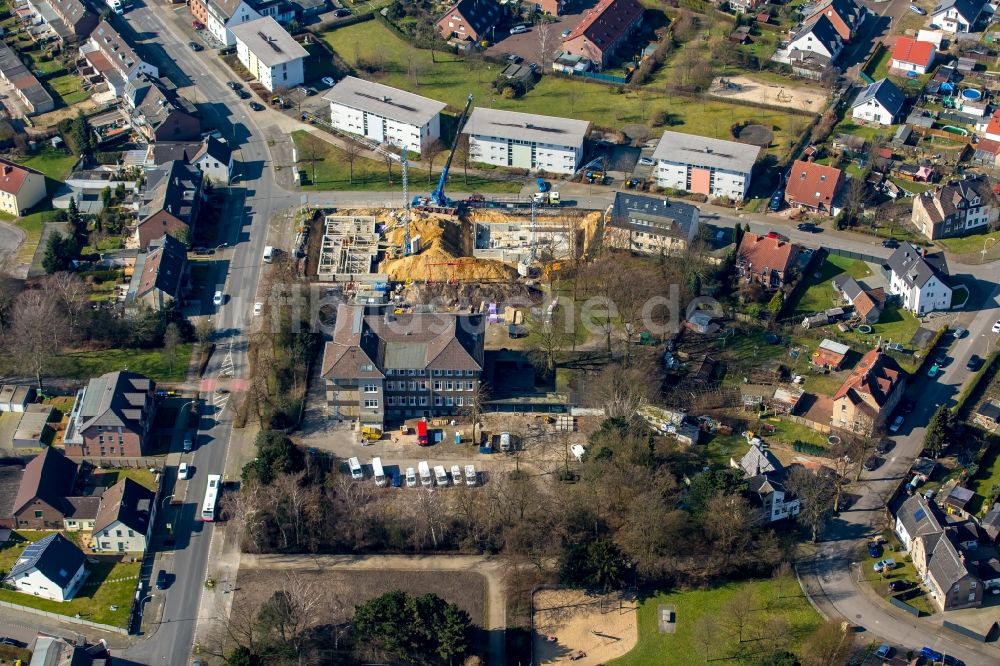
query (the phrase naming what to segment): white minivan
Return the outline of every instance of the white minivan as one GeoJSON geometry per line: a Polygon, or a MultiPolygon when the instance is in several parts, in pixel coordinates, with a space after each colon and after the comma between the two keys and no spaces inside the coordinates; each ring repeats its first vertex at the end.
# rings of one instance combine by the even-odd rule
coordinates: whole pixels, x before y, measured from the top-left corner
{"type": "Polygon", "coordinates": [[[273,259],[274,250],[273,246],[265,246],[263,254],[263,259],[264,263],[271,263],[273,259]]]}
{"type": "Polygon", "coordinates": [[[224,296],[222,290],[218,290],[214,292],[213,300],[213,304],[218,307],[222,305],[224,301],[224,296]]]}
{"type": "Polygon", "coordinates": [[[434,470],[437,486],[441,487],[445,487],[449,485],[449,480],[448,475],[443,465],[435,465],[434,470]]]}
{"type": "Polygon", "coordinates": [[[474,464],[469,464],[465,466],[465,484],[468,486],[475,486],[477,483],[477,475],[474,464]]]}
{"type": "Polygon", "coordinates": [[[463,479],[462,468],[456,464],[451,467],[451,471],[452,481],[453,485],[458,486],[462,485],[463,479]]]}
{"type": "Polygon", "coordinates": [[[417,483],[416,473],[413,467],[408,467],[406,471],[406,483],[407,487],[416,487],[417,483]]]}
{"type": "Polygon", "coordinates": [[[383,488],[386,484],[386,478],[381,461],[380,457],[373,457],[372,464],[373,473],[376,485],[383,488]]]}
{"type": "Polygon", "coordinates": [[[125,4],[123,0],[106,0],[106,3],[113,12],[118,15],[123,15],[125,8],[125,4]]]}
{"type": "Polygon", "coordinates": [[[418,469],[420,477],[421,485],[425,487],[429,487],[433,484],[433,480],[428,463],[425,461],[420,461],[418,464],[418,469]]]}
{"type": "Polygon", "coordinates": [[[348,461],[349,468],[352,478],[358,480],[363,479],[363,471],[358,458],[356,457],[351,457],[348,461]]]}

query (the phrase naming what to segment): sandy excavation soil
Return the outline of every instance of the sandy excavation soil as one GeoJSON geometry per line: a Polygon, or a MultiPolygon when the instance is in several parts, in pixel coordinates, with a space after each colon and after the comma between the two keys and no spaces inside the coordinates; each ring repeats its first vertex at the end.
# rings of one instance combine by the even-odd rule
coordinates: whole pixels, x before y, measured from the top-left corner
{"type": "Polygon", "coordinates": [[[717,77],[712,83],[708,94],[718,97],[738,99],[775,106],[799,109],[819,113],[828,99],[824,91],[805,87],[782,85],[761,82],[745,76],[730,77],[717,77]],[[736,87],[724,85],[723,80],[732,84],[736,87]]]}
{"type": "Polygon", "coordinates": [[[541,590],[534,595],[534,652],[538,664],[572,663],[581,666],[595,666],[626,654],[634,647],[637,641],[637,603],[632,599],[621,600],[621,606],[617,597],[611,596],[604,602],[605,612],[601,612],[601,596],[592,596],[580,590],[541,590]],[[569,658],[581,650],[587,656],[574,660],[569,658]],[[551,636],[556,641],[548,641],[551,636]]]}

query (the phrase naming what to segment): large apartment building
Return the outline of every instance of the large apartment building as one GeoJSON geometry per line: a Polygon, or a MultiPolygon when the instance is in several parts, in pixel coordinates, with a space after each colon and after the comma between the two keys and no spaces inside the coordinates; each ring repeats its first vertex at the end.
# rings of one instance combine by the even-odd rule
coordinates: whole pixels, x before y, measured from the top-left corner
{"type": "Polygon", "coordinates": [[[584,140],[590,128],[589,121],[539,115],[485,108],[475,108],[462,132],[469,135],[469,156],[471,161],[507,167],[520,168],[572,175],[578,167],[583,156],[584,140]]]}
{"type": "Polygon", "coordinates": [[[406,418],[460,414],[477,397],[483,366],[485,328],[482,314],[460,315],[444,313],[412,313],[395,315],[390,312],[343,304],[338,307],[336,324],[332,340],[325,345],[321,374],[326,383],[327,403],[331,418],[354,421],[383,428],[386,423],[398,422],[406,418]]]}
{"type": "Polygon", "coordinates": [[[388,86],[348,76],[337,83],[324,97],[330,104],[332,126],[339,130],[364,137],[374,142],[390,144],[420,154],[432,143],[440,138],[440,112],[446,107],[444,103],[388,86]]]}
{"type": "Polygon", "coordinates": [[[713,197],[723,197],[738,201],[744,199],[749,191],[752,169],[761,150],[758,146],[668,131],[662,136],[652,156],[657,163],[654,171],[657,183],[661,187],[704,194],[713,197]]]}
{"type": "Polygon", "coordinates": [[[304,82],[304,62],[309,53],[272,17],[265,17],[242,23],[228,31],[235,37],[238,60],[264,88],[272,92],[282,88],[289,89],[304,82]]]}
{"type": "Polygon", "coordinates": [[[64,437],[65,454],[72,456],[138,457],[144,454],[147,437],[152,425],[155,408],[155,382],[138,373],[123,371],[108,373],[90,381],[87,386],[78,392],[64,437]]]}

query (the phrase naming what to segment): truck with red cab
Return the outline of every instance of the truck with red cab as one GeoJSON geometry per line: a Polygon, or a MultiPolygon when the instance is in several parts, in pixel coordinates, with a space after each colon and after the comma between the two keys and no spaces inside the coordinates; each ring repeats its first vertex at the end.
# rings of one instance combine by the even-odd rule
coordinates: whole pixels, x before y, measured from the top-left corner
{"type": "Polygon", "coordinates": [[[419,421],[417,424],[417,432],[418,444],[421,446],[427,446],[429,442],[428,438],[428,434],[427,423],[424,421],[419,421]]]}

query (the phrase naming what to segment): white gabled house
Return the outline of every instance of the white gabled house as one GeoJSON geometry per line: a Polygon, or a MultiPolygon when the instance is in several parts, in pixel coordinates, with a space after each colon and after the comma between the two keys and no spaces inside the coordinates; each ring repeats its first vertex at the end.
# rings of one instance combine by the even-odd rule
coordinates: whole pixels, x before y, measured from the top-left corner
{"type": "Polygon", "coordinates": [[[918,316],[941,310],[950,309],[952,300],[952,290],[947,281],[949,273],[943,252],[929,253],[925,249],[917,247],[905,241],[888,259],[890,283],[890,291],[900,297],[905,308],[918,316]]]}
{"type": "Polygon", "coordinates": [[[282,88],[288,89],[304,83],[304,62],[309,53],[279,24],[270,16],[240,23],[229,30],[235,41],[238,60],[263,87],[272,93],[282,88]]]}
{"type": "Polygon", "coordinates": [[[859,94],[852,105],[852,117],[857,120],[876,123],[882,125],[892,125],[900,115],[905,99],[902,92],[886,77],[866,87],[864,91],[859,94]]]}
{"type": "Polygon", "coordinates": [[[798,515],[801,509],[801,501],[785,489],[782,480],[786,471],[778,460],[770,453],[759,439],[755,438],[750,443],[750,447],[738,463],[735,459],[730,459],[730,466],[743,472],[747,476],[748,494],[754,499],[766,523],[771,523],[798,515]]]}
{"type": "Polygon", "coordinates": [[[816,54],[832,62],[836,60],[843,48],[843,40],[832,23],[826,16],[822,16],[812,24],[801,26],[797,32],[793,34],[788,46],[788,51],[793,54],[797,51],[816,54]]]}
{"type": "Polygon", "coordinates": [[[942,31],[951,34],[959,34],[973,32],[976,25],[988,4],[987,0],[943,0],[930,14],[931,21],[939,26],[942,31]]]}
{"type": "Polygon", "coordinates": [[[227,46],[236,46],[236,39],[230,29],[246,22],[261,18],[261,14],[249,3],[244,0],[206,0],[205,4],[207,8],[207,19],[206,26],[211,35],[219,42],[227,46]]]}
{"type": "Polygon", "coordinates": [[[19,592],[60,602],[71,600],[79,589],[86,575],[85,556],[78,547],[59,533],[55,533],[27,546],[2,582],[12,585],[19,592]]]}
{"type": "Polygon", "coordinates": [[[93,529],[93,535],[98,550],[118,552],[144,552],[147,546],[155,518],[154,493],[150,490],[129,478],[125,478],[106,490],[102,496],[93,529]]]}

